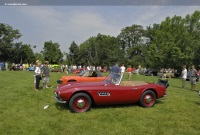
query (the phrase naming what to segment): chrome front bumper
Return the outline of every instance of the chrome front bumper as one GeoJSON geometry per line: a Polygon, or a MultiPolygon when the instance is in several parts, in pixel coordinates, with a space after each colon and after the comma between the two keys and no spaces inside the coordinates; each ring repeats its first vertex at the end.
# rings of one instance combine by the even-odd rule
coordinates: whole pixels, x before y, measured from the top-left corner
{"type": "Polygon", "coordinates": [[[59,99],[59,98],[55,96],[54,98],[57,102],[61,103],[65,103],[68,102],[61,99],[59,99]]]}

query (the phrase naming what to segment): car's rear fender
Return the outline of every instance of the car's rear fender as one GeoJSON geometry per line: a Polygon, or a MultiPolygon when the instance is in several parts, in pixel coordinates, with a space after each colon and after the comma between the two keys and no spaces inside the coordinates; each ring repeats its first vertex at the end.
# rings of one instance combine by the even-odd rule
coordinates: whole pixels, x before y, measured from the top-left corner
{"type": "Polygon", "coordinates": [[[156,100],[158,98],[157,91],[156,90],[152,88],[147,88],[149,89],[144,90],[142,94],[141,95],[146,91],[150,90],[154,92],[156,95],[156,100]]]}

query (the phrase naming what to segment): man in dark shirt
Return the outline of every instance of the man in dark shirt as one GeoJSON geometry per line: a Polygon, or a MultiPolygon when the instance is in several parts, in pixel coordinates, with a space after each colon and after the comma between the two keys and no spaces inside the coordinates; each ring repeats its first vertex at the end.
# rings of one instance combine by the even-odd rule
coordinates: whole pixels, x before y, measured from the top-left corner
{"type": "Polygon", "coordinates": [[[48,88],[47,84],[49,83],[50,76],[49,71],[50,73],[48,66],[49,62],[47,61],[45,61],[43,68],[42,66],[42,70],[43,84],[43,89],[48,88]]]}
{"type": "Polygon", "coordinates": [[[121,72],[119,65],[118,67],[118,63],[117,63],[112,67],[111,72],[112,73],[120,74],[120,70],[121,72]]]}

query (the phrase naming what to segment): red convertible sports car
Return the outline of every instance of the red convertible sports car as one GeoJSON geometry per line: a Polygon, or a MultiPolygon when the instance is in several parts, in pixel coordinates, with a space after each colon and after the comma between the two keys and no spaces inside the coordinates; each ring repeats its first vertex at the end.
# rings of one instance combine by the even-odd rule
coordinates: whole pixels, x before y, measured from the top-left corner
{"type": "Polygon", "coordinates": [[[157,84],[142,82],[144,81],[122,81],[121,82],[122,78],[120,75],[116,74],[110,74],[104,81],[100,82],[84,83],[70,82],[66,84],[62,84],[58,86],[56,90],[54,90],[55,96],[55,100],[60,103],[66,103],[70,106],[69,107],[72,112],[83,112],[88,111],[91,107],[93,105],[101,105],[122,104],[132,104],[138,102],[139,102],[142,107],[152,107],[156,103],[156,99],[163,98],[166,94],[166,90],[168,86],[168,81],[166,80],[159,80],[157,84]]]}

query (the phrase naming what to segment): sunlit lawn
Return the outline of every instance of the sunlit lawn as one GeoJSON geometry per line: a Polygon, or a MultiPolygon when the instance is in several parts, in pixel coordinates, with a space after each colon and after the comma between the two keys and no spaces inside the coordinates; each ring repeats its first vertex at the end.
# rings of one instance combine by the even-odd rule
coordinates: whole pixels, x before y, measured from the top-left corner
{"type": "MultiPolygon", "coordinates": [[[[53,91],[57,85],[56,80],[60,78],[65,73],[51,73],[50,85],[54,87],[45,90],[41,89],[38,93],[33,89],[33,72],[19,71],[0,71],[0,82],[1,86],[0,95],[0,134],[3,135],[80,135],[78,134],[85,135],[200,135],[200,98],[197,90],[200,90],[200,85],[198,81],[195,92],[190,90],[190,85],[187,81],[187,86],[184,90],[180,88],[181,84],[181,79],[171,78],[169,80],[168,97],[164,99],[159,100],[155,106],[151,108],[142,108],[136,104],[132,105],[95,106],[88,112],[84,113],[71,113],[69,110],[67,105],[56,103],[53,91]],[[50,105],[51,106],[47,109],[42,108],[46,105],[50,105]]],[[[131,80],[143,80],[149,82],[157,82],[157,77],[138,75],[133,75],[131,80]]],[[[126,74],[124,79],[128,79],[126,74]]]]}

